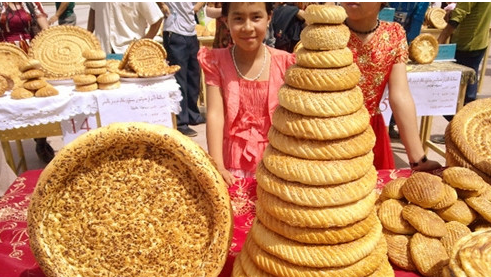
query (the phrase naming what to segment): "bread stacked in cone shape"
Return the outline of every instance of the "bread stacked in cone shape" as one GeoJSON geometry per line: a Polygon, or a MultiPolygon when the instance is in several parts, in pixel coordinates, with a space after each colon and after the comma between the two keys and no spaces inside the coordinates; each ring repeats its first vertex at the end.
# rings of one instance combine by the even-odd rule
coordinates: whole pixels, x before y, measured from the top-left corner
{"type": "Polygon", "coordinates": [[[361,75],[347,46],[350,34],[348,29],[343,23],[346,18],[345,10],[339,6],[311,5],[306,9],[306,20],[309,24],[301,33],[301,45],[297,51],[297,64],[288,69],[285,76],[285,85],[279,89],[279,105],[273,116],[273,124],[268,135],[270,143],[256,172],[258,186],[257,191],[256,218],[243,247],[234,264],[233,276],[279,276],[283,277],[316,276],[358,277],[363,276],[395,276],[387,256],[387,245],[382,233],[382,226],[375,211],[377,173],[373,165],[372,149],[375,142],[375,136],[369,122],[369,114],[363,104],[363,94],[357,86],[361,75]]]}
{"type": "MultiPolygon", "coordinates": [[[[47,97],[57,95],[59,94],[58,90],[48,83],[46,81],[44,77],[44,73],[41,69],[41,65],[38,60],[31,59],[27,63],[23,65],[19,68],[22,73],[19,78],[23,81],[23,89],[27,90],[32,93],[36,97],[47,97]]],[[[19,90],[17,90],[13,98],[16,99],[19,90]]],[[[29,95],[25,90],[21,95],[29,95]]],[[[19,97],[22,98],[30,98],[28,97],[19,97]]]]}

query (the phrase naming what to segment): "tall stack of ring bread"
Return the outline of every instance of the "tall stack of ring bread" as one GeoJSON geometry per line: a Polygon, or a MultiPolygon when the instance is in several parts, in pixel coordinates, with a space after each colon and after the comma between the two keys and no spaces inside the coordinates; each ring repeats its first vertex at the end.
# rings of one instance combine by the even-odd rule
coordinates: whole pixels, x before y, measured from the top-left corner
{"type": "Polygon", "coordinates": [[[256,217],[242,250],[234,261],[233,276],[279,276],[284,277],[317,276],[357,277],[366,276],[394,276],[394,272],[388,260],[386,242],[382,233],[382,226],[375,212],[377,174],[373,164],[373,149],[375,136],[369,122],[369,114],[364,106],[362,92],[357,85],[361,74],[347,45],[350,34],[349,30],[343,23],[347,16],[342,7],[330,5],[309,5],[305,11],[305,19],[309,25],[301,32],[301,45],[297,51],[297,64],[288,69],[285,76],[285,85],[279,89],[279,105],[273,116],[273,124],[268,135],[270,143],[256,172],[258,186],[257,190],[256,217]]]}

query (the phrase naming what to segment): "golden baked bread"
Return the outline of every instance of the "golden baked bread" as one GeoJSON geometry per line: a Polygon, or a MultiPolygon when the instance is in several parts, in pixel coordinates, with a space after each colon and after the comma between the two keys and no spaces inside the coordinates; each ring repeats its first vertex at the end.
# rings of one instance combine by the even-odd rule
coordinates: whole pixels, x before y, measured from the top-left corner
{"type": "Polygon", "coordinates": [[[53,26],[40,32],[31,42],[29,55],[32,58],[39,60],[42,66],[42,69],[47,77],[60,77],[58,78],[69,77],[83,73],[85,67],[84,64],[85,59],[83,56],[84,51],[89,49],[94,50],[101,50],[100,43],[94,34],[78,26],[60,25],[62,26],[53,26]]]}
{"type": "Polygon", "coordinates": [[[445,169],[442,173],[442,177],[444,181],[445,181],[453,187],[464,190],[477,191],[481,191],[485,187],[490,185],[484,181],[477,173],[468,168],[455,166],[451,167],[445,169]]]}
{"type": "Polygon", "coordinates": [[[380,223],[375,224],[366,236],[354,241],[346,243],[333,245],[310,245],[296,242],[287,239],[269,230],[260,221],[255,220],[250,231],[253,240],[261,249],[279,258],[296,265],[319,268],[328,267],[342,267],[351,265],[368,256],[374,251],[383,236],[382,233],[382,227],[380,223]]]}
{"type": "Polygon", "coordinates": [[[405,270],[410,271],[417,271],[416,266],[412,260],[410,251],[409,247],[409,243],[412,236],[407,235],[397,234],[384,229],[383,232],[387,245],[388,250],[387,254],[390,261],[397,266],[405,270]]]}
{"type": "Polygon", "coordinates": [[[105,67],[93,68],[85,68],[83,71],[84,74],[89,75],[95,75],[97,76],[103,74],[107,72],[107,68],[104,66],[105,67]]]}
{"type": "Polygon", "coordinates": [[[15,87],[19,86],[22,82],[19,77],[22,71],[20,69],[24,64],[28,62],[28,57],[24,51],[20,48],[14,44],[6,42],[0,42],[0,63],[1,73],[13,80],[15,87]]]}
{"type": "Polygon", "coordinates": [[[7,89],[9,85],[7,80],[5,76],[0,75],[0,96],[3,96],[7,90],[7,89]]]}
{"type": "Polygon", "coordinates": [[[231,277],[248,277],[242,268],[241,261],[241,254],[239,253],[235,259],[233,265],[233,267],[231,277]]]}
{"type": "Polygon", "coordinates": [[[359,110],[363,104],[364,100],[360,87],[356,86],[352,89],[336,92],[316,92],[293,88],[287,85],[283,85],[278,92],[279,105],[287,109],[292,112],[308,116],[330,117],[351,114],[359,110]]]}
{"type": "Polygon", "coordinates": [[[302,206],[313,207],[324,207],[337,206],[350,203],[355,202],[365,197],[374,190],[377,182],[377,174],[374,166],[361,178],[353,181],[337,185],[321,186],[314,186],[304,185],[300,183],[290,182],[277,177],[266,169],[262,162],[257,166],[256,175],[258,184],[261,188],[287,202],[302,206]]]}
{"type": "Polygon", "coordinates": [[[111,90],[120,88],[121,84],[120,80],[115,82],[111,83],[99,83],[98,85],[98,89],[105,90],[111,90]]]}
{"type": "Polygon", "coordinates": [[[90,276],[96,271],[98,275],[131,276],[218,276],[225,263],[230,245],[233,223],[231,206],[226,184],[208,154],[197,144],[176,130],[159,125],[143,123],[114,123],[88,132],[63,147],[41,173],[28,209],[27,221],[30,246],[39,265],[47,276],[90,276]]]}
{"type": "Polygon", "coordinates": [[[406,181],[402,189],[403,194],[408,201],[418,205],[424,208],[430,208],[434,206],[438,203],[444,198],[445,194],[444,186],[441,178],[435,175],[429,173],[423,172],[416,172],[411,175],[406,181]]]}
{"type": "Polygon", "coordinates": [[[73,81],[75,85],[87,85],[91,84],[96,83],[97,79],[95,75],[86,75],[82,74],[84,75],[77,75],[72,77],[73,81]]]}
{"type": "Polygon", "coordinates": [[[59,94],[59,91],[51,85],[49,84],[46,85],[46,86],[39,89],[35,92],[35,97],[47,97],[54,96],[59,94]]]}
{"type": "Polygon", "coordinates": [[[37,60],[33,59],[29,59],[29,60],[21,65],[20,64],[19,70],[23,73],[33,69],[40,69],[42,68],[41,63],[37,60]]]}
{"type": "Polygon", "coordinates": [[[443,267],[447,265],[449,261],[449,257],[443,245],[439,239],[426,236],[420,233],[415,233],[412,237],[410,241],[410,250],[412,259],[416,267],[420,273],[424,276],[440,276],[443,267]]]}
{"type": "Polygon", "coordinates": [[[275,277],[275,276],[268,273],[257,266],[252,260],[247,251],[244,251],[236,258],[240,260],[241,266],[245,274],[250,277],[252,276],[257,277],[275,277]]]}
{"type": "Polygon", "coordinates": [[[34,92],[35,91],[48,85],[48,83],[43,79],[33,79],[23,83],[23,86],[24,88],[34,92]]]}
{"type": "Polygon", "coordinates": [[[366,235],[369,231],[377,222],[377,216],[375,211],[373,210],[368,217],[348,225],[340,227],[320,228],[312,228],[291,226],[284,222],[275,218],[263,209],[261,203],[257,202],[256,207],[256,215],[263,225],[274,232],[288,239],[302,243],[311,244],[337,244],[344,243],[356,240],[366,235]]]}
{"type": "MultiPolygon", "coordinates": [[[[82,52],[82,56],[87,60],[104,60],[105,62],[106,57],[106,53],[101,49],[87,49],[82,52]]],[[[104,65],[103,65],[101,66],[106,66],[104,65]]],[[[99,67],[101,67],[100,65],[99,67]]]]}
{"type": "Polygon", "coordinates": [[[399,177],[396,179],[394,179],[386,183],[383,189],[382,188],[381,196],[386,198],[393,199],[403,199],[404,197],[402,190],[402,187],[407,179],[406,177],[399,177]]]}
{"type": "Polygon", "coordinates": [[[94,68],[105,67],[107,65],[107,61],[104,59],[97,60],[95,59],[93,60],[87,60],[84,62],[84,66],[87,68],[94,68]]]}
{"type": "Polygon", "coordinates": [[[28,90],[23,87],[16,87],[18,88],[14,88],[11,93],[11,98],[14,99],[24,99],[34,97],[34,93],[29,90],[28,90]]]}
{"type": "Polygon", "coordinates": [[[277,130],[283,134],[303,139],[322,140],[333,140],[347,138],[362,133],[370,126],[369,124],[370,116],[364,105],[357,111],[348,115],[333,117],[315,117],[303,116],[299,114],[291,112],[279,105],[273,113],[272,124],[277,130]]]}
{"type": "Polygon", "coordinates": [[[491,222],[491,200],[483,196],[478,196],[476,197],[470,197],[465,199],[465,203],[485,219],[489,222],[491,222]]]}
{"type": "Polygon", "coordinates": [[[301,266],[290,263],[289,262],[276,257],[261,249],[249,236],[246,240],[243,248],[248,255],[252,262],[264,271],[276,276],[285,277],[302,277],[306,276],[317,277],[327,276],[334,277],[343,277],[347,276],[354,277],[362,277],[375,271],[380,263],[386,258],[387,248],[385,240],[381,239],[378,247],[377,247],[366,257],[350,265],[342,267],[325,267],[321,268],[301,266]]]}
{"type": "Polygon", "coordinates": [[[452,276],[464,276],[483,277],[491,276],[491,254],[489,241],[491,240],[491,230],[483,230],[471,233],[458,240],[454,247],[450,260],[449,266],[452,276]]]}
{"type": "Polygon", "coordinates": [[[448,255],[451,256],[453,248],[456,242],[461,238],[471,233],[471,230],[465,225],[457,221],[449,221],[451,222],[446,222],[446,224],[447,234],[442,237],[440,239],[447,252],[448,255]]]}
{"type": "Polygon", "coordinates": [[[167,54],[164,48],[161,43],[159,43],[152,39],[139,39],[129,48],[128,61],[129,66],[136,72],[140,74],[148,71],[152,71],[156,68],[162,68],[167,65],[165,60],[167,56],[167,54]]]}
{"type": "Polygon", "coordinates": [[[462,199],[458,199],[455,203],[448,207],[435,211],[443,220],[448,221],[457,221],[465,225],[469,225],[471,223],[475,220],[477,216],[476,212],[467,205],[462,199]]]}
{"type": "Polygon", "coordinates": [[[387,259],[384,259],[379,265],[378,269],[376,271],[369,275],[366,276],[368,277],[395,277],[395,273],[390,263],[387,259]]]}
{"type": "Polygon", "coordinates": [[[44,73],[42,70],[38,69],[30,69],[25,71],[20,75],[20,79],[22,80],[26,80],[37,79],[44,77],[44,73]]]}
{"type": "Polygon", "coordinates": [[[300,89],[316,91],[341,91],[354,88],[359,82],[361,75],[361,73],[357,65],[354,62],[353,64],[339,68],[317,69],[302,67],[295,65],[290,66],[286,71],[285,76],[285,83],[293,87],[300,89]]]}
{"type": "Polygon", "coordinates": [[[403,209],[407,204],[402,201],[394,199],[388,199],[383,201],[378,210],[378,215],[381,222],[384,228],[394,233],[399,234],[409,235],[414,234],[416,230],[407,220],[403,218],[402,213],[403,209]]]}
{"type": "Polygon", "coordinates": [[[430,10],[428,15],[428,19],[431,25],[437,29],[441,29],[440,30],[445,28],[447,24],[447,22],[445,19],[446,15],[446,11],[444,9],[435,7],[430,10]]]}
{"type": "Polygon", "coordinates": [[[348,43],[350,35],[349,29],[346,25],[342,24],[313,24],[304,27],[300,35],[300,37],[303,47],[310,50],[329,50],[342,49],[346,47],[348,43]]]}
{"type": "Polygon", "coordinates": [[[373,159],[373,154],[371,151],[365,155],[346,160],[335,160],[331,161],[313,160],[306,160],[293,157],[285,154],[275,149],[269,144],[263,154],[263,164],[269,171],[278,177],[288,181],[297,182],[308,185],[320,186],[333,185],[349,182],[360,178],[366,174],[372,167],[373,159]]]}
{"type": "Polygon", "coordinates": [[[434,237],[443,237],[447,233],[444,220],[438,216],[435,212],[425,209],[413,204],[409,204],[404,206],[402,212],[402,217],[406,220],[419,232],[427,236],[434,237]]]}
{"type": "Polygon", "coordinates": [[[96,79],[99,84],[109,84],[114,83],[120,80],[120,78],[119,74],[115,73],[107,72],[106,73],[99,75],[96,79]]]}
{"type": "Polygon", "coordinates": [[[346,11],[343,7],[335,5],[328,5],[310,4],[305,9],[304,17],[305,21],[308,25],[316,23],[327,24],[342,24],[347,17],[346,11]]]}
{"type": "Polygon", "coordinates": [[[346,48],[331,50],[327,51],[323,50],[308,50],[302,46],[298,48],[295,52],[296,56],[296,64],[302,67],[313,68],[335,68],[344,67],[349,65],[353,63],[353,55],[350,49],[346,47],[346,48]]]}
{"type": "Polygon", "coordinates": [[[445,183],[444,184],[444,195],[443,199],[434,206],[433,205],[432,209],[437,210],[447,208],[457,202],[458,196],[456,189],[445,183]]]}
{"type": "Polygon", "coordinates": [[[75,90],[81,92],[86,92],[93,91],[98,89],[98,84],[96,83],[91,83],[93,84],[81,85],[77,85],[75,86],[75,90]]]}
{"type": "Polygon", "coordinates": [[[414,61],[420,64],[428,64],[432,62],[437,57],[439,47],[438,42],[435,37],[431,34],[420,34],[410,43],[409,50],[409,58],[414,61]]]}
{"type": "Polygon", "coordinates": [[[269,143],[277,150],[295,157],[314,160],[340,160],[349,159],[364,155],[371,151],[375,143],[375,136],[372,128],[368,127],[364,132],[347,138],[334,140],[321,140],[301,139],[282,134],[273,126],[269,130],[268,135],[269,143]]]}
{"type": "Polygon", "coordinates": [[[292,226],[314,228],[327,228],[344,226],[352,224],[366,218],[370,213],[376,200],[376,192],[374,191],[364,198],[356,202],[338,206],[328,207],[310,207],[300,206],[286,202],[273,195],[268,193],[259,187],[257,188],[258,201],[265,211],[275,218],[292,226]]]}

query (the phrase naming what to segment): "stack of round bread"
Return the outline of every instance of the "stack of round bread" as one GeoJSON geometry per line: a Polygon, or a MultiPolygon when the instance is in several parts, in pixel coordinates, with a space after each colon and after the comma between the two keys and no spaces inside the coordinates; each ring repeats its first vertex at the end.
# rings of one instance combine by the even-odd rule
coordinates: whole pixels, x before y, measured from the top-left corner
{"type": "Polygon", "coordinates": [[[120,78],[119,74],[112,72],[108,72],[108,70],[105,51],[99,50],[95,50],[89,49],[83,52],[83,56],[85,59],[84,65],[85,67],[85,74],[74,76],[73,80],[75,84],[75,90],[82,92],[92,91],[98,89],[98,88],[104,90],[116,89],[120,87],[120,78]]]}
{"type": "Polygon", "coordinates": [[[31,58],[28,62],[20,66],[19,68],[21,72],[20,79],[24,81],[22,87],[16,88],[12,93],[11,97],[14,99],[19,99],[28,98],[33,96],[38,97],[46,97],[60,94],[52,85],[48,84],[44,78],[44,73],[41,69],[41,63],[37,60],[31,58]]]}
{"type": "Polygon", "coordinates": [[[448,167],[442,173],[442,177],[428,173],[420,172],[414,173],[408,178],[399,178],[387,183],[382,192],[378,206],[378,216],[384,228],[384,233],[388,246],[388,255],[391,262],[406,270],[417,271],[426,276],[442,276],[444,269],[448,264],[455,244],[460,238],[474,231],[484,228],[491,228],[491,186],[472,170],[461,167],[448,167]]]}
{"type": "Polygon", "coordinates": [[[373,165],[373,146],[376,138],[369,124],[369,114],[363,104],[363,96],[358,84],[360,73],[347,46],[350,34],[348,29],[343,23],[347,15],[342,7],[327,5],[309,5],[305,12],[305,18],[311,24],[300,33],[302,46],[297,52],[297,64],[288,69],[285,76],[285,85],[279,89],[279,105],[273,116],[273,124],[268,135],[270,143],[256,172],[258,200],[256,204],[256,218],[243,248],[235,262],[232,276],[280,276],[284,277],[301,276],[395,276],[388,260],[386,243],[382,233],[382,226],[375,211],[377,173],[373,165]]]}
{"type": "Polygon", "coordinates": [[[446,154],[446,161],[448,166],[461,166],[469,168],[473,170],[487,182],[491,184],[491,124],[489,119],[491,118],[491,98],[485,98],[476,100],[466,105],[456,113],[452,121],[448,124],[445,132],[446,154]]]}

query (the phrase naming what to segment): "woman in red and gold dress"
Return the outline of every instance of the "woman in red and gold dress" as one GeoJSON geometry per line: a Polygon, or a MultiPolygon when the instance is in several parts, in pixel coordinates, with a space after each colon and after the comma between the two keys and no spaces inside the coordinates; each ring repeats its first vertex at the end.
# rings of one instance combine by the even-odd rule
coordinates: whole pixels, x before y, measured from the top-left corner
{"type": "Polygon", "coordinates": [[[394,22],[386,22],[378,20],[378,13],[383,7],[381,2],[373,3],[364,2],[360,3],[346,3],[341,3],[348,15],[345,24],[350,28],[351,34],[348,46],[352,51],[354,60],[362,73],[359,85],[363,92],[365,100],[365,105],[371,116],[371,125],[376,135],[376,144],[373,150],[374,154],[374,164],[377,169],[394,169],[395,165],[389,137],[385,123],[379,107],[386,85],[388,85],[389,93],[389,102],[400,131],[401,140],[405,147],[411,167],[413,170],[428,171],[441,167],[440,163],[426,159],[418,133],[415,105],[410,92],[407,80],[406,65],[408,58],[408,47],[405,32],[402,26],[394,22]]]}

